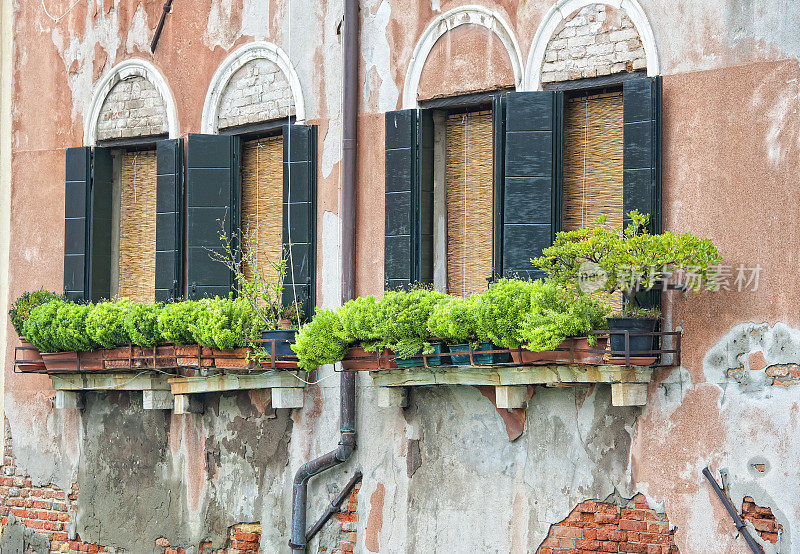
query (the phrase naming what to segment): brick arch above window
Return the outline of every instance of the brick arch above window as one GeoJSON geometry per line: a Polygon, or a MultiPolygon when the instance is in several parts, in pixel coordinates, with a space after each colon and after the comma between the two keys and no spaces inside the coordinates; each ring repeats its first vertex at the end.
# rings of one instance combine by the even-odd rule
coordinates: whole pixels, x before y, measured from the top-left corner
{"type": "MultiPolygon", "coordinates": [[[[266,117],[262,114],[258,120],[269,119],[294,114],[298,123],[304,122],[306,118],[304,99],[298,76],[285,52],[273,43],[258,41],[241,46],[224,60],[213,76],[204,103],[202,117],[202,133],[215,134],[219,128],[239,124],[231,119],[237,118],[240,114],[234,114],[233,109],[244,107],[235,105],[241,100],[235,97],[237,90],[243,90],[239,83],[244,83],[253,78],[257,80],[263,76],[265,83],[272,75],[272,82],[287,84],[279,87],[282,99],[288,90],[291,98],[285,97],[288,102],[278,102],[274,117],[266,117]]],[[[275,104],[268,94],[272,89],[268,87],[268,92],[262,97],[260,92],[257,100],[254,96],[248,104],[259,108],[275,104]]],[[[255,121],[243,121],[250,124],[255,121]]]]}
{"type": "Polygon", "coordinates": [[[122,62],[113,67],[95,86],[84,127],[84,145],[93,146],[99,140],[137,136],[143,136],[167,133],[170,138],[178,138],[179,132],[176,106],[165,79],[153,64],[145,60],[131,59],[122,62]]]}
{"type": "MultiPolygon", "coordinates": [[[[632,27],[640,40],[648,76],[656,76],[659,72],[659,63],[654,34],[646,14],[640,4],[635,0],[613,0],[599,3],[595,0],[559,0],[546,14],[537,31],[527,60],[524,85],[524,90],[541,90],[544,72],[552,67],[544,67],[546,56],[556,48],[552,40],[567,39],[571,37],[559,37],[568,26],[573,17],[581,17],[584,9],[591,6],[603,5],[617,10],[632,23],[632,27]]],[[[623,20],[619,32],[631,28],[623,20]]],[[[545,79],[552,79],[554,75],[548,75],[545,79]]]]}
{"type": "Polygon", "coordinates": [[[523,71],[521,51],[516,38],[510,26],[499,13],[477,5],[467,5],[458,7],[440,15],[431,22],[422,34],[415,47],[404,79],[402,102],[403,109],[418,108],[417,95],[425,63],[438,40],[449,31],[459,26],[471,24],[483,26],[495,33],[502,43],[509,56],[514,75],[515,87],[519,88],[523,80],[523,71]]]}

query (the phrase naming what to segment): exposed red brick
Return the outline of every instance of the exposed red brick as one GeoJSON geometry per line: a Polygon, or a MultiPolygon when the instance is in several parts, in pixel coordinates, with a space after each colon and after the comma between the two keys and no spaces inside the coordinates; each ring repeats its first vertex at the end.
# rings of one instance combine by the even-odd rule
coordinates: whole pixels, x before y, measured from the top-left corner
{"type": "MultiPolygon", "coordinates": [[[[638,495],[630,500],[618,504],[610,502],[587,501],[581,503],[562,521],[551,526],[548,535],[537,550],[538,554],[586,554],[594,552],[611,552],[653,554],[667,554],[679,551],[674,545],[674,529],[670,531],[666,515],[657,513],[648,506],[643,495],[638,495]]],[[[753,513],[756,520],[764,517],[754,509],[753,513]]]]}
{"type": "Polygon", "coordinates": [[[762,539],[773,543],[777,543],[779,534],[782,533],[782,527],[777,521],[770,507],[763,507],[756,504],[752,497],[744,497],[743,501],[741,517],[745,520],[751,522],[753,526],[760,535],[762,539]]]}

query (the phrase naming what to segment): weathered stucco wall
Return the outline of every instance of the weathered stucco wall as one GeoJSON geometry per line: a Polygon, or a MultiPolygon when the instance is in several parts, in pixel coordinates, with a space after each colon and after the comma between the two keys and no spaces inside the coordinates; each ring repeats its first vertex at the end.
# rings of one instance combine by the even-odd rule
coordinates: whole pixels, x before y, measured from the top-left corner
{"type": "MultiPolygon", "coordinates": [[[[798,173],[798,70],[800,4],[787,0],[753,3],[716,0],[670,2],[642,0],[642,7],[653,27],[664,84],[664,228],[710,237],[719,245],[727,265],[763,266],[759,290],[669,296],[665,310],[668,323],[684,330],[683,367],[658,371],[645,409],[613,408],[607,388],[537,389],[527,409],[525,434],[512,443],[494,406],[472,386],[414,389],[407,409],[378,409],[369,376],[359,376],[359,450],[348,464],[311,481],[308,519],[314,519],[357,467],[365,473],[359,495],[356,552],[534,552],[553,524],[565,520],[580,502],[640,494],[675,527],[676,545],[685,552],[742,552],[744,545],[699,472],[704,466],[727,471],[729,490],[739,508],[745,495],[770,508],[783,529],[781,552],[799,551],[800,495],[790,469],[797,461],[798,390],[792,364],[800,364],[799,257],[795,177],[798,173]]],[[[215,70],[234,49],[253,40],[268,40],[283,48],[298,74],[310,122],[319,124],[318,272],[320,305],[336,306],[339,293],[339,174],[341,119],[341,2],[296,2],[253,0],[175,3],[154,56],[147,50],[162,2],[130,0],[87,0],[56,23],[33,1],[15,5],[11,215],[10,297],[40,286],[58,291],[62,286],[64,148],[80,145],[94,85],[118,62],[132,58],[148,59],[163,75],[176,102],[179,133],[200,132],[204,99],[215,70]]],[[[14,374],[6,363],[5,403],[18,470],[37,484],[68,490],[80,483],[73,527],[85,541],[149,552],[157,538],[166,537],[173,546],[196,547],[207,538],[219,547],[233,523],[261,521],[264,552],[286,551],[291,479],[299,464],[335,447],[338,440],[338,379],[327,367],[307,390],[304,410],[271,412],[263,394],[208,395],[204,416],[175,416],[142,410],[138,394],[89,393],[85,412],[55,412],[48,378],[14,374]]],[[[359,138],[357,288],[359,294],[381,294],[383,286],[383,192],[383,111],[400,108],[406,72],[420,34],[440,15],[463,3],[443,0],[363,0],[362,7],[362,82],[359,138]]],[[[419,98],[507,86],[515,81],[507,53],[485,29],[462,26],[441,38],[423,75],[419,98]],[[453,67],[463,70],[437,80],[437,73],[453,67]]],[[[550,2],[478,2],[511,28],[524,63],[550,2]]],[[[333,547],[338,531],[327,528],[313,548],[333,547]]],[[[56,16],[68,3],[46,2],[56,16]]]]}

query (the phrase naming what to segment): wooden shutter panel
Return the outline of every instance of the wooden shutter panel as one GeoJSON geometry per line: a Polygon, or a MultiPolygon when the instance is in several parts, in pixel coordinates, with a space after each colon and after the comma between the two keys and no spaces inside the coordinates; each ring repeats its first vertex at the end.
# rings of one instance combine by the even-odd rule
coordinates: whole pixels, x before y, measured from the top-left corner
{"type": "Polygon", "coordinates": [[[209,250],[222,252],[219,234],[223,228],[230,237],[238,227],[238,138],[233,136],[190,134],[188,138],[188,200],[187,204],[188,220],[188,281],[190,298],[200,298],[206,296],[226,297],[232,289],[233,281],[232,272],[220,262],[211,259],[209,250]]]}
{"type": "Polygon", "coordinates": [[[317,125],[283,125],[283,237],[284,253],[287,257],[287,274],[284,281],[283,298],[284,305],[294,302],[295,298],[302,303],[302,308],[307,318],[312,315],[315,307],[316,273],[316,182],[317,125]]]}
{"type": "Polygon", "coordinates": [[[112,237],[113,199],[113,161],[110,148],[95,147],[93,152],[90,203],[89,240],[89,300],[95,302],[110,298],[111,294],[112,237]]]}
{"type": "Polygon", "coordinates": [[[505,175],[505,122],[506,96],[498,94],[492,97],[493,151],[493,209],[494,213],[493,222],[493,261],[492,276],[494,280],[502,276],[503,228],[504,189],[505,175]]]}
{"type": "Polygon", "coordinates": [[[433,117],[429,110],[399,110],[385,113],[385,249],[384,254],[385,288],[406,287],[414,283],[432,284],[433,280],[433,117]]]}
{"type": "Polygon", "coordinates": [[[502,240],[502,274],[507,277],[538,278],[542,274],[531,265],[530,259],[540,255],[543,249],[551,245],[555,234],[560,228],[561,116],[563,109],[563,94],[555,91],[511,92],[506,96],[505,119],[505,151],[503,185],[502,240]]]}
{"type": "Polygon", "coordinates": [[[89,193],[91,185],[91,149],[87,146],[66,149],[65,215],[64,289],[64,293],[67,299],[75,301],[88,300],[88,275],[86,271],[88,248],[88,240],[87,225],[89,213],[89,193]]]}
{"type": "Polygon", "coordinates": [[[635,209],[651,215],[651,232],[657,233],[661,232],[661,77],[628,80],[623,83],[623,139],[624,143],[623,166],[623,207],[625,215],[624,222],[629,223],[627,213],[635,209]]]}
{"type": "Polygon", "coordinates": [[[163,302],[180,299],[183,294],[183,145],[183,139],[159,140],[156,145],[156,165],[157,179],[156,202],[156,250],[155,273],[155,302],[163,302]]]}
{"type": "MultiPolygon", "coordinates": [[[[653,78],[632,79],[623,83],[623,193],[624,225],[629,223],[628,212],[635,209],[641,212],[650,214],[650,233],[658,233],[662,232],[661,217],[661,76],[653,78]]],[[[638,292],[636,299],[638,304],[643,307],[660,307],[661,295],[659,290],[638,292]]]]}

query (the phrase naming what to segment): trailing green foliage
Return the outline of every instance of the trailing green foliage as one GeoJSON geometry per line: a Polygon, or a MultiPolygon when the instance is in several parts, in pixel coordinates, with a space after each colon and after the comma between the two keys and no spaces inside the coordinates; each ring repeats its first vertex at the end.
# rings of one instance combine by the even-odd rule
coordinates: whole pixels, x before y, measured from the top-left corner
{"type": "Polygon", "coordinates": [[[526,281],[511,279],[502,279],[488,287],[487,291],[481,294],[475,304],[475,320],[478,337],[481,341],[491,342],[496,345],[508,348],[514,348],[520,345],[523,339],[520,333],[521,325],[524,315],[530,311],[531,295],[535,288],[535,281],[526,281]]]}
{"type": "Polygon", "coordinates": [[[203,299],[198,302],[195,321],[189,324],[189,328],[197,344],[222,350],[230,350],[247,346],[252,339],[259,338],[259,326],[256,313],[248,301],[242,298],[234,298],[222,299],[216,297],[212,299],[203,299]]]}
{"type": "MultiPolygon", "coordinates": [[[[569,337],[586,335],[590,331],[608,328],[605,317],[609,310],[603,303],[587,294],[582,294],[551,283],[535,282],[532,290],[530,311],[523,316],[520,332],[525,348],[536,351],[555,349],[560,343],[569,337]]],[[[588,335],[590,345],[596,344],[596,336],[588,335]]]]}
{"type": "Polygon", "coordinates": [[[132,303],[127,299],[122,299],[115,301],[104,301],[92,306],[86,322],[86,330],[90,338],[95,342],[105,348],[115,348],[130,343],[131,339],[125,324],[125,315],[132,303]]]}
{"type": "Polygon", "coordinates": [[[477,341],[477,332],[475,320],[475,305],[479,300],[479,296],[474,295],[466,298],[453,296],[444,301],[439,303],[434,307],[428,320],[428,329],[431,335],[451,344],[463,344],[477,341]]]}
{"type": "Polygon", "coordinates": [[[196,301],[186,300],[165,305],[160,311],[157,316],[158,331],[165,341],[182,345],[195,343],[194,337],[190,329],[190,325],[196,321],[198,308],[196,301]]]}
{"type": "Polygon", "coordinates": [[[668,231],[654,236],[648,232],[650,216],[634,210],[628,214],[632,221],[624,230],[604,228],[605,218],[597,218],[594,227],[558,233],[552,246],[544,250],[542,256],[531,260],[533,264],[544,270],[551,281],[570,288],[590,286],[589,290],[622,291],[626,300],[625,309],[634,308],[636,293],[656,286],[673,271],[680,269],[690,271],[692,278],[687,287],[699,292],[703,286],[715,288],[715,269],[721,259],[717,249],[710,239],[701,239],[689,233],[677,234],[668,231]],[[585,279],[588,267],[594,274],[590,282],[579,283],[579,279],[585,279]]]}
{"type": "Polygon", "coordinates": [[[40,290],[25,292],[12,304],[9,314],[12,325],[19,336],[24,337],[23,327],[29,316],[32,309],[38,306],[54,300],[59,300],[63,297],[52,292],[41,289],[40,290]]]}
{"type": "Polygon", "coordinates": [[[33,307],[30,311],[28,319],[24,322],[23,329],[23,334],[36,348],[42,352],[57,352],[61,350],[61,346],[56,331],[56,318],[59,307],[65,304],[64,300],[55,300],[33,307]]]}
{"type": "Polygon", "coordinates": [[[399,357],[404,358],[416,355],[423,349],[428,353],[429,343],[428,320],[435,306],[448,298],[445,294],[423,288],[415,288],[408,291],[387,291],[378,304],[378,318],[376,330],[380,341],[394,351],[399,357]]]}
{"type": "Polygon", "coordinates": [[[347,343],[357,343],[365,347],[369,350],[374,350],[381,337],[377,325],[380,315],[380,305],[373,296],[355,298],[346,303],[337,311],[342,327],[342,340],[347,343]]]}
{"type": "Polygon", "coordinates": [[[149,348],[153,348],[156,343],[164,340],[159,330],[158,321],[158,315],[162,308],[161,305],[139,304],[129,304],[124,313],[124,322],[126,330],[132,342],[142,347],[149,348]]]}
{"type": "Polygon", "coordinates": [[[330,310],[319,310],[315,315],[311,322],[302,326],[296,337],[296,342],[290,347],[298,356],[300,367],[308,371],[313,370],[322,365],[336,363],[344,358],[348,345],[347,341],[343,338],[345,334],[339,315],[335,312],[330,310]]]}

